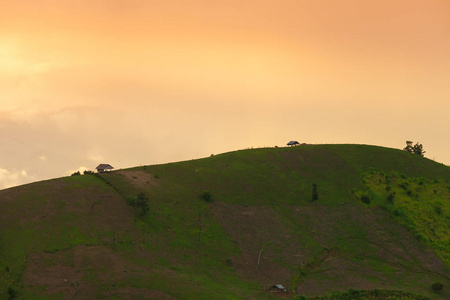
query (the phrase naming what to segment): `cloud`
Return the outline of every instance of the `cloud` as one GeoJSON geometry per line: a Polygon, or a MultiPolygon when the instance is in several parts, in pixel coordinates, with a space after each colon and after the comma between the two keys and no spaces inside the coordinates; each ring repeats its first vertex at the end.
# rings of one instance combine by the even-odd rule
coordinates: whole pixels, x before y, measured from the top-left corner
{"type": "Polygon", "coordinates": [[[16,170],[10,171],[6,169],[2,168],[0,168],[0,189],[4,189],[23,184],[29,182],[28,173],[24,170],[18,171],[16,170]]]}
{"type": "Polygon", "coordinates": [[[68,175],[70,175],[76,172],[80,172],[82,175],[84,171],[88,170],[90,169],[84,166],[80,166],[78,169],[74,170],[69,170],[65,172],[68,175]]]}

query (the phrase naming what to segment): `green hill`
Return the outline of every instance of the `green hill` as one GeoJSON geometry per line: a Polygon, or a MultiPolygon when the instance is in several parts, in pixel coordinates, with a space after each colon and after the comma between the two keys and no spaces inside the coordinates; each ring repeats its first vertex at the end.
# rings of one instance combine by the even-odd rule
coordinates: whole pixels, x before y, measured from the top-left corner
{"type": "MultiPolygon", "coordinates": [[[[21,299],[256,299],[316,297],[349,290],[398,290],[437,299],[450,299],[450,168],[422,157],[398,150],[364,145],[307,145],[290,148],[269,148],[238,151],[190,161],[140,167],[103,174],[74,176],[35,183],[0,191],[0,298],[15,295],[21,299]],[[289,294],[270,292],[269,287],[279,283],[289,289],[289,294]],[[431,287],[434,282],[441,282],[445,288],[440,292],[434,292],[431,287]],[[317,191],[317,200],[313,201],[313,183],[317,191]]],[[[413,295],[404,293],[403,299],[413,299],[413,295]]]]}

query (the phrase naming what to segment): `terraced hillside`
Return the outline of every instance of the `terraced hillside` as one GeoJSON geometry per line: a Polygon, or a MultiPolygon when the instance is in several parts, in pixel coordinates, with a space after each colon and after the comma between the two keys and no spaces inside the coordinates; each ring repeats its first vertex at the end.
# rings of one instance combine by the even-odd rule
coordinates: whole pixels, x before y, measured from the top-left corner
{"type": "Polygon", "coordinates": [[[23,299],[268,299],[282,297],[294,298],[322,296],[336,291],[377,289],[406,291],[435,299],[450,299],[450,168],[421,157],[398,150],[362,145],[308,145],[290,148],[271,148],[237,151],[197,160],[135,168],[97,175],[80,175],[40,182],[0,191],[0,297],[16,296],[23,299]],[[267,291],[275,283],[289,288],[289,294],[267,291]],[[430,288],[434,282],[441,282],[445,288],[438,293],[430,288]],[[317,189],[313,197],[313,183],[317,189]]]}

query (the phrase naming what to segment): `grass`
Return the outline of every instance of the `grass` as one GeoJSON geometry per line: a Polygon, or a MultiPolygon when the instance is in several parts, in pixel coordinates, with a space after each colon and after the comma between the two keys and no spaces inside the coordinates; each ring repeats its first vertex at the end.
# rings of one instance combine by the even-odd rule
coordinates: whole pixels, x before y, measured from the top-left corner
{"type": "Polygon", "coordinates": [[[345,292],[334,292],[330,295],[319,297],[310,298],[302,296],[299,296],[293,299],[304,300],[331,300],[362,299],[366,300],[375,299],[388,299],[411,300],[429,300],[430,298],[424,296],[406,292],[401,291],[373,289],[374,290],[358,290],[350,289],[345,292]]]}
{"type": "Polygon", "coordinates": [[[379,288],[408,291],[438,299],[450,296],[445,288],[440,295],[430,289],[432,282],[441,281],[446,286],[450,286],[448,264],[449,168],[424,158],[398,150],[362,145],[309,145],[290,148],[244,150],[217,155],[208,158],[168,164],[140,167],[107,174],[72,176],[0,191],[2,222],[0,237],[0,267],[11,270],[0,275],[0,294],[13,286],[21,298],[34,294],[36,298],[51,299],[70,298],[79,290],[79,298],[121,298],[124,293],[138,299],[149,293],[161,298],[170,295],[183,299],[266,299],[274,298],[264,290],[271,284],[282,283],[295,293],[315,297],[352,288],[362,290],[379,288]],[[142,216],[126,203],[126,198],[143,193],[149,198],[149,214],[142,216]],[[317,186],[318,200],[312,201],[313,183],[317,186]],[[201,200],[205,190],[211,193],[212,201],[201,200]],[[392,191],[396,193],[392,205],[385,200],[392,191]],[[370,200],[369,204],[358,201],[364,193],[370,200]],[[61,285],[58,276],[66,276],[67,282],[61,285]],[[435,251],[440,259],[428,249],[435,251]]]}
{"type": "Polygon", "coordinates": [[[386,174],[381,172],[372,172],[364,175],[364,180],[373,198],[374,205],[382,208],[387,211],[397,220],[412,230],[417,238],[427,244],[430,248],[434,249],[445,262],[450,266],[450,190],[447,182],[437,178],[433,179],[428,179],[420,177],[409,177],[392,172],[386,174]]]}

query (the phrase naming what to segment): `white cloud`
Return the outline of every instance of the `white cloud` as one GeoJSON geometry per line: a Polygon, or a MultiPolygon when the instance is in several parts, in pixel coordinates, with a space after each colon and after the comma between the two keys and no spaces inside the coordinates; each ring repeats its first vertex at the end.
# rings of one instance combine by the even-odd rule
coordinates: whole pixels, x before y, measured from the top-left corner
{"type": "Polygon", "coordinates": [[[12,187],[26,183],[29,181],[27,172],[25,170],[19,171],[13,170],[15,171],[10,171],[6,169],[0,168],[0,189],[4,189],[12,187]]]}
{"type": "Polygon", "coordinates": [[[80,166],[78,169],[74,170],[69,170],[65,172],[67,174],[65,175],[70,175],[76,172],[80,172],[82,175],[84,171],[88,170],[90,169],[84,166],[80,166]]]}

